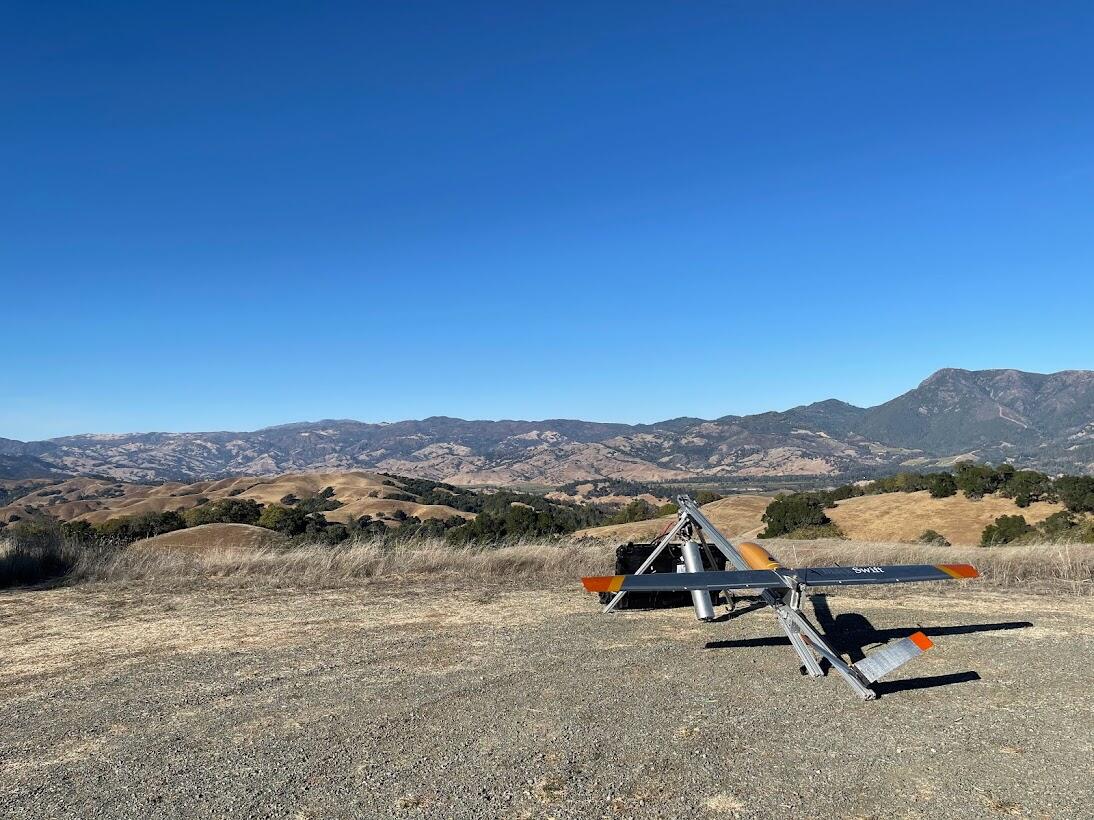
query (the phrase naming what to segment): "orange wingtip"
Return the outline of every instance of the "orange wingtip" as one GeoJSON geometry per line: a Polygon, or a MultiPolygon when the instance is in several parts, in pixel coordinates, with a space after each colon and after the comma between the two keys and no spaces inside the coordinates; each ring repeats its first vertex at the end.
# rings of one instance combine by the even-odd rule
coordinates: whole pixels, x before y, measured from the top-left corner
{"type": "Polygon", "coordinates": [[[955,578],[973,578],[978,577],[979,573],[973,566],[966,564],[944,564],[935,566],[955,578]]]}
{"type": "Polygon", "coordinates": [[[625,576],[619,575],[614,576],[602,576],[584,577],[581,579],[584,586],[589,592],[618,592],[622,585],[625,576]]]}
{"type": "Polygon", "coordinates": [[[929,649],[933,646],[933,643],[927,635],[921,631],[917,631],[908,637],[921,651],[925,651],[929,649]]]}

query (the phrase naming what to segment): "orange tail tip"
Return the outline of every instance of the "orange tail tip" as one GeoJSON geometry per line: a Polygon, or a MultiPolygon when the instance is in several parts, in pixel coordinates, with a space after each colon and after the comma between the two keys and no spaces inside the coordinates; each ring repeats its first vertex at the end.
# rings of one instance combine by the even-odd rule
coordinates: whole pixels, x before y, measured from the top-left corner
{"type": "Polygon", "coordinates": [[[920,650],[925,651],[929,649],[933,646],[933,643],[927,635],[921,631],[917,631],[908,637],[920,650]]]}
{"type": "Polygon", "coordinates": [[[978,571],[973,566],[966,564],[944,564],[942,565],[937,565],[937,567],[955,578],[975,578],[979,576],[978,571]]]}
{"type": "Polygon", "coordinates": [[[614,576],[602,576],[584,577],[581,579],[585,589],[591,592],[618,592],[622,585],[625,576],[619,575],[614,576]]]}

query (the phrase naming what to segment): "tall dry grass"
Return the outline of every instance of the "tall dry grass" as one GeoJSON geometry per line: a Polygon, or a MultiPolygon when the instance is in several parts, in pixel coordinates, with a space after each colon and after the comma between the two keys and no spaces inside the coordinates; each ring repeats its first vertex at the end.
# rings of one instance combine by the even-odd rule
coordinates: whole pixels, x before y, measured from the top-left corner
{"type": "Polygon", "coordinates": [[[1094,544],[1072,543],[1063,540],[1036,544],[989,547],[950,547],[930,545],[850,541],[828,539],[821,541],[774,540],[764,544],[787,566],[968,563],[977,568],[981,578],[972,583],[1005,588],[1025,588],[1033,590],[1060,591],[1086,595],[1094,595],[1094,544]]]}
{"type": "Polygon", "coordinates": [[[0,589],[13,586],[40,584],[67,577],[81,559],[82,551],[80,547],[58,536],[30,543],[18,543],[8,540],[0,540],[0,589]]]}
{"type": "MultiPolygon", "coordinates": [[[[119,548],[107,545],[77,549],[66,545],[60,557],[48,551],[31,554],[0,543],[0,583],[4,578],[4,566],[16,567],[7,585],[62,578],[65,583],[142,581],[175,584],[216,579],[226,582],[253,583],[261,582],[300,587],[327,587],[358,583],[432,583],[466,582],[517,585],[572,584],[579,576],[614,572],[614,547],[599,541],[530,541],[498,546],[452,546],[439,539],[392,544],[381,541],[355,541],[336,546],[313,545],[273,548],[242,548],[225,545],[194,549],[119,548]],[[44,562],[35,569],[36,556],[44,562]]],[[[1094,545],[1061,543],[983,548],[965,548],[834,540],[810,541],[775,540],[764,543],[787,566],[971,563],[982,575],[971,584],[990,587],[1094,595],[1094,545]]]]}
{"type": "Polygon", "coordinates": [[[74,581],[176,581],[201,578],[241,580],[264,580],[292,586],[335,586],[364,581],[391,582],[458,579],[485,583],[493,581],[514,584],[545,583],[574,579],[580,575],[601,572],[611,566],[614,554],[611,547],[584,545],[573,542],[521,542],[500,546],[451,546],[438,538],[393,544],[377,540],[359,540],[337,545],[304,545],[287,548],[242,548],[216,545],[202,550],[129,549],[88,553],[87,559],[77,563],[69,577],[74,581]]]}

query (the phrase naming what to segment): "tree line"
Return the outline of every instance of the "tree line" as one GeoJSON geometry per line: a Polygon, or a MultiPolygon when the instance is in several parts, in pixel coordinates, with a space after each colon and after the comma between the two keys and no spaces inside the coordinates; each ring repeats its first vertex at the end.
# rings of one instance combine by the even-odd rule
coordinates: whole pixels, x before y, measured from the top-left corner
{"type": "Polygon", "coordinates": [[[391,541],[412,538],[443,538],[455,544],[560,536],[582,528],[600,526],[613,516],[616,509],[601,505],[553,501],[537,495],[504,490],[479,492],[425,479],[407,479],[388,476],[382,482],[391,489],[385,493],[384,499],[446,506],[461,512],[474,513],[476,517],[470,521],[460,515],[422,519],[399,509],[377,518],[367,514],[344,522],[328,521],[323,513],[343,507],[332,487],[302,498],[287,493],[277,504],[262,504],[250,499],[231,497],[214,500],[199,498],[196,505],[187,509],[122,516],[96,524],[85,521],[60,522],[43,516],[31,521],[20,521],[5,528],[4,535],[23,544],[46,540],[58,531],[70,540],[83,543],[100,542],[124,544],[191,527],[215,523],[234,523],[258,526],[304,541],[335,544],[354,538],[380,538],[391,541]]]}

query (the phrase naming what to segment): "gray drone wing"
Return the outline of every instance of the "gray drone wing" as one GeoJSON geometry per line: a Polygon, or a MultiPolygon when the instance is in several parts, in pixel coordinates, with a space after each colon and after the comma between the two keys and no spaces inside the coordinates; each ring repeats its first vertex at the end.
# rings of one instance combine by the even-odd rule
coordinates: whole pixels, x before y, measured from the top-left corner
{"type": "Polygon", "coordinates": [[[953,580],[978,577],[978,573],[975,568],[967,564],[945,564],[941,565],[868,565],[862,566],[805,568],[794,570],[793,574],[800,582],[809,586],[878,584],[953,580]]]}

